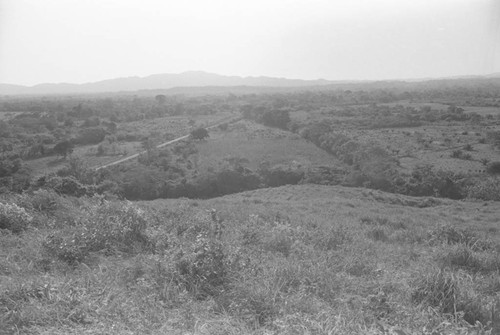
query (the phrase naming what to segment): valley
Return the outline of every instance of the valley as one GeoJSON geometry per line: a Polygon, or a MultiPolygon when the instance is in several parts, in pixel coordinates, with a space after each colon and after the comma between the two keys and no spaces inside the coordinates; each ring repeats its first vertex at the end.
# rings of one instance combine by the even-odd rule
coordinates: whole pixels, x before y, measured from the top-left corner
{"type": "Polygon", "coordinates": [[[249,91],[245,88],[214,94],[195,88],[190,95],[161,91],[130,93],[0,97],[0,334],[220,334],[499,334],[500,236],[498,217],[500,210],[500,85],[499,79],[449,80],[450,81],[355,83],[249,91]]]}

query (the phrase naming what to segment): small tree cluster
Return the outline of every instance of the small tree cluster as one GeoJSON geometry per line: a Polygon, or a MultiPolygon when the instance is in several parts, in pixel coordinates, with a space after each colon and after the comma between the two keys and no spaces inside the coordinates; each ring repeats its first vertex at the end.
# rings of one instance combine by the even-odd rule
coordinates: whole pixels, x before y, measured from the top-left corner
{"type": "Polygon", "coordinates": [[[209,134],[207,129],[203,128],[198,128],[194,130],[190,132],[190,134],[193,139],[200,140],[204,140],[204,139],[209,137],[209,134]]]}

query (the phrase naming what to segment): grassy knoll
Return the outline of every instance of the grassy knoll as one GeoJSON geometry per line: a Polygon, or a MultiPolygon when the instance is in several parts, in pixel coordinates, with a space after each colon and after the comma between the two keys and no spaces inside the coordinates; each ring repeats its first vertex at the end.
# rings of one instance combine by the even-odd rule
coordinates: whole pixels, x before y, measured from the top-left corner
{"type": "Polygon", "coordinates": [[[498,223],[499,203],[457,201],[432,198],[416,198],[363,189],[313,185],[296,185],[250,191],[207,200],[172,199],[133,203],[92,198],[66,198],[44,190],[30,194],[4,196],[0,205],[0,329],[7,334],[358,334],[483,334],[488,328],[497,331],[500,258],[498,223]]]}

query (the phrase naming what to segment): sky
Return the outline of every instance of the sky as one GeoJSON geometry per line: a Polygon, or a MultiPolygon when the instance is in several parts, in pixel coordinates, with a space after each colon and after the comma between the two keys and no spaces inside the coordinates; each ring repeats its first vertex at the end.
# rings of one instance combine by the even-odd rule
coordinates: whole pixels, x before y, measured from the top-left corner
{"type": "Polygon", "coordinates": [[[283,77],[287,78],[343,80],[362,79],[372,80],[440,77],[463,75],[478,75],[500,72],[500,0],[203,0],[0,0],[0,83],[27,85],[65,82],[82,83],[122,77],[191,71],[205,71],[225,75],[283,77]]]}

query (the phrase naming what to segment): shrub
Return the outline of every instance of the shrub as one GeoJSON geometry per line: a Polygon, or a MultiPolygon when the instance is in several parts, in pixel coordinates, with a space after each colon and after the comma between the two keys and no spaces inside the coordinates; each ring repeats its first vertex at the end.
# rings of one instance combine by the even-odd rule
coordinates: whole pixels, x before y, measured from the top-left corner
{"type": "Polygon", "coordinates": [[[77,138],[76,137],[76,142],[83,145],[90,144],[97,144],[103,141],[106,135],[106,130],[102,128],[98,127],[94,128],[88,128],[81,130],[77,138]]]}
{"type": "Polygon", "coordinates": [[[497,178],[489,177],[489,178],[477,180],[467,188],[467,195],[469,198],[478,199],[489,201],[500,201],[500,180],[497,178]]]}
{"type": "Polygon", "coordinates": [[[56,257],[71,264],[82,262],[91,252],[105,251],[110,253],[123,252],[130,253],[139,249],[144,250],[152,250],[152,244],[145,232],[147,224],[147,220],[143,211],[129,203],[123,204],[105,202],[101,204],[94,204],[87,208],[82,216],[74,227],[59,231],[47,238],[44,244],[44,248],[50,253],[56,257]]]}
{"type": "Polygon", "coordinates": [[[52,177],[46,181],[44,186],[52,189],[56,192],[60,194],[75,196],[75,197],[90,196],[94,195],[96,192],[96,188],[91,185],[82,185],[79,181],[72,177],[52,177]]]}
{"type": "Polygon", "coordinates": [[[275,127],[287,130],[288,123],[291,121],[288,110],[278,109],[280,110],[273,110],[264,112],[259,118],[258,121],[263,124],[270,127],[275,127]]]}
{"type": "Polygon", "coordinates": [[[488,166],[488,165],[490,161],[488,158],[484,158],[480,159],[480,161],[484,166],[488,166]]]}
{"type": "Polygon", "coordinates": [[[26,229],[31,222],[32,222],[33,218],[30,214],[28,214],[24,208],[20,207],[14,203],[0,203],[0,229],[5,229],[10,231],[13,233],[19,233],[26,229]]]}
{"type": "Polygon", "coordinates": [[[200,233],[197,237],[195,242],[187,252],[180,251],[175,262],[176,270],[178,274],[177,278],[179,282],[183,286],[198,299],[203,299],[209,296],[216,296],[222,286],[226,284],[228,279],[225,261],[225,256],[222,243],[215,239],[208,237],[205,233],[200,233]]]}
{"type": "Polygon", "coordinates": [[[299,169],[294,169],[290,167],[282,166],[276,166],[269,169],[262,169],[258,172],[263,176],[264,184],[271,187],[276,187],[289,184],[298,184],[303,178],[305,174],[303,170],[299,169]]]}
{"type": "Polygon", "coordinates": [[[67,155],[73,152],[74,145],[69,141],[65,140],[65,141],[60,142],[55,145],[52,150],[55,153],[58,155],[62,156],[66,159],[67,155]]]}
{"type": "Polygon", "coordinates": [[[462,150],[454,150],[451,154],[450,156],[453,158],[461,158],[463,154],[462,150]]]}
{"type": "Polygon", "coordinates": [[[377,241],[384,242],[388,240],[388,237],[385,231],[382,227],[375,227],[370,230],[366,232],[367,237],[375,241],[377,241]]]}
{"type": "Polygon", "coordinates": [[[462,154],[460,158],[464,160],[472,160],[472,155],[468,153],[463,153],[465,154],[462,154]]]}
{"type": "Polygon", "coordinates": [[[223,123],[219,125],[218,124],[218,129],[222,131],[227,131],[228,129],[229,124],[227,123],[223,123]]]}
{"type": "Polygon", "coordinates": [[[491,131],[487,132],[487,140],[493,144],[493,146],[498,147],[500,146],[500,131],[491,131]]]}
{"type": "Polygon", "coordinates": [[[494,161],[496,162],[492,162],[487,165],[487,172],[491,174],[500,174],[500,161],[494,161]]]}
{"type": "Polygon", "coordinates": [[[52,213],[57,209],[59,201],[59,196],[53,191],[44,189],[40,189],[33,192],[27,199],[30,203],[30,207],[39,212],[52,213]]]}
{"type": "Polygon", "coordinates": [[[416,196],[437,196],[455,199],[461,199],[465,197],[464,178],[461,174],[457,174],[452,172],[439,170],[440,171],[435,171],[433,167],[429,165],[424,165],[422,166],[417,166],[412,172],[411,176],[400,185],[398,192],[409,195],[416,196]]]}
{"type": "Polygon", "coordinates": [[[198,128],[190,132],[192,138],[196,139],[197,140],[202,140],[209,137],[209,133],[208,133],[207,129],[203,128],[198,128]]]}

